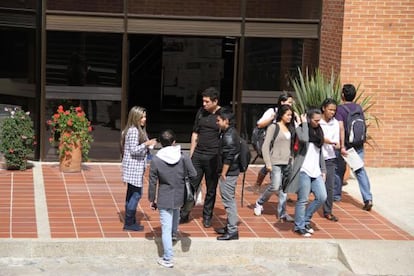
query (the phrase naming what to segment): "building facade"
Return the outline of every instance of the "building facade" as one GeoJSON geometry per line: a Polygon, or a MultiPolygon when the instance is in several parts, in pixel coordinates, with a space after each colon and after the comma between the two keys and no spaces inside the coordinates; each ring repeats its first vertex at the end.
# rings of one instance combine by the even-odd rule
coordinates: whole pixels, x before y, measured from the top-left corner
{"type": "Polygon", "coordinates": [[[31,113],[35,121],[39,141],[35,158],[46,161],[57,160],[55,149],[48,144],[49,134],[46,123],[59,105],[82,105],[94,127],[94,141],[89,155],[93,161],[119,161],[119,139],[129,108],[135,105],[145,106],[148,111],[148,132],[155,137],[162,128],[171,127],[177,132],[180,142],[189,142],[194,115],[201,104],[200,91],[213,85],[221,91],[221,105],[231,105],[236,112],[239,129],[248,138],[255,121],[267,106],[274,104],[280,91],[291,90],[289,79],[295,76],[298,67],[312,69],[318,67],[329,74],[332,69],[341,76],[342,82],[360,83],[366,94],[373,97],[374,106],[371,110],[382,122],[380,128],[370,127],[369,131],[377,144],[376,148],[367,147],[367,165],[385,167],[414,167],[412,148],[414,134],[411,127],[414,120],[408,119],[414,103],[412,98],[413,48],[413,23],[411,19],[414,7],[410,1],[371,1],[338,1],[304,0],[284,1],[266,0],[186,1],[182,0],[168,1],[121,0],[107,1],[30,0],[17,1],[5,0],[0,5],[0,32],[4,40],[1,47],[2,63],[0,67],[0,104],[20,106],[31,113]]]}

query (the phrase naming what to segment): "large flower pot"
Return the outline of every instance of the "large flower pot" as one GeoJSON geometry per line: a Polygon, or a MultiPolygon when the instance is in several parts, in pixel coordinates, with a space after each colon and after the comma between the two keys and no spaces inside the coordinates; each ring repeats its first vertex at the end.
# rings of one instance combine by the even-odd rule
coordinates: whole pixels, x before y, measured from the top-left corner
{"type": "MultiPolygon", "coordinates": [[[[64,153],[60,156],[60,170],[63,172],[80,172],[81,170],[82,155],[81,146],[80,142],[75,142],[77,143],[68,144],[70,150],[64,153]]],[[[62,146],[62,142],[61,142],[59,146],[59,150],[62,146]]]]}

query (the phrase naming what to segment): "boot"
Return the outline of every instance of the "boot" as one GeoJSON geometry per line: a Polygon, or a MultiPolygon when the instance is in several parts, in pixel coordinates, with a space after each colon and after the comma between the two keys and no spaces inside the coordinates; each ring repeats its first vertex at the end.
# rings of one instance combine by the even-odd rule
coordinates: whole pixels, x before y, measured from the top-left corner
{"type": "Polygon", "coordinates": [[[258,174],[257,178],[256,183],[255,185],[259,187],[261,186],[263,182],[266,175],[267,174],[264,174],[260,171],[258,174]]]}
{"type": "Polygon", "coordinates": [[[123,230],[128,231],[141,231],[145,228],[141,225],[138,225],[136,222],[135,213],[136,215],[136,210],[126,210],[125,213],[125,221],[124,225],[123,230]]]}

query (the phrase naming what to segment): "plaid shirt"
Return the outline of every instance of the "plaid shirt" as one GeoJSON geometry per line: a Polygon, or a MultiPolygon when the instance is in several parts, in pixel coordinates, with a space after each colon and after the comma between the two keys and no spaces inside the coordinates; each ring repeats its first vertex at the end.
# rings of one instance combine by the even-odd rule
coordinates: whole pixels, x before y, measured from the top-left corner
{"type": "Polygon", "coordinates": [[[123,177],[123,181],[137,187],[143,187],[143,179],[146,166],[146,158],[148,151],[147,147],[143,143],[139,145],[139,131],[136,127],[132,127],[128,129],[125,139],[124,148],[124,153],[122,161],[123,177]]]}

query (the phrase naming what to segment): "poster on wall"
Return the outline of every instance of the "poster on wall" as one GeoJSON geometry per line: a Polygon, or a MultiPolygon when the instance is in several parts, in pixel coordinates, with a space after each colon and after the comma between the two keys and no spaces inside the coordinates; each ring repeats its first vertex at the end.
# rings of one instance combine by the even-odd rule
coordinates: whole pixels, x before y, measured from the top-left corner
{"type": "Polygon", "coordinates": [[[162,101],[162,109],[178,109],[193,108],[199,106],[198,99],[198,94],[206,88],[210,86],[220,87],[221,79],[223,75],[223,66],[224,62],[221,56],[221,48],[222,46],[221,39],[207,38],[185,38],[163,37],[163,56],[162,93],[161,97],[162,101]]]}

